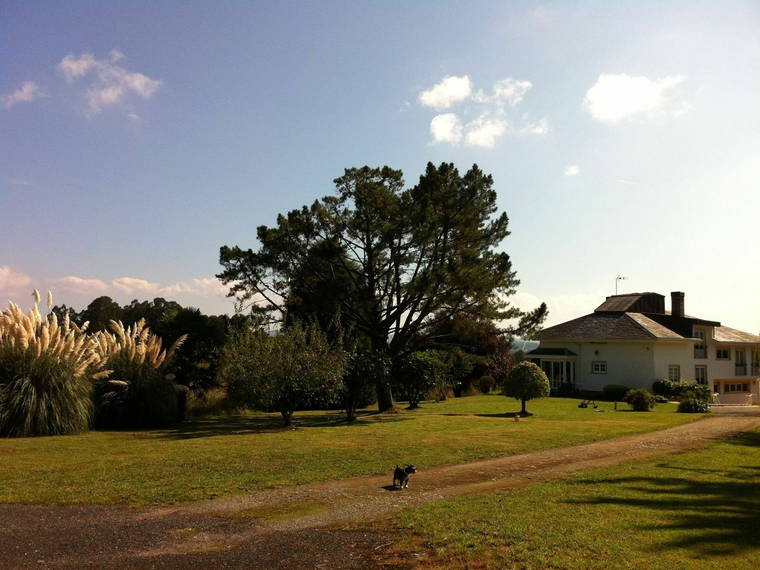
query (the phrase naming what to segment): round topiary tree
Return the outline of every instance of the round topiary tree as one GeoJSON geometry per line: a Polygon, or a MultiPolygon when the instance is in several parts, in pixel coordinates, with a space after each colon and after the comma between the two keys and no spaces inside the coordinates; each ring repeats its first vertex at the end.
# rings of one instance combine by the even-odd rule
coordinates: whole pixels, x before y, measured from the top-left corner
{"type": "Polygon", "coordinates": [[[525,403],[529,400],[548,396],[550,392],[550,384],[546,375],[538,365],[528,361],[524,361],[514,366],[503,382],[502,387],[503,394],[514,398],[520,400],[522,404],[520,414],[524,415],[528,414],[525,403]]]}

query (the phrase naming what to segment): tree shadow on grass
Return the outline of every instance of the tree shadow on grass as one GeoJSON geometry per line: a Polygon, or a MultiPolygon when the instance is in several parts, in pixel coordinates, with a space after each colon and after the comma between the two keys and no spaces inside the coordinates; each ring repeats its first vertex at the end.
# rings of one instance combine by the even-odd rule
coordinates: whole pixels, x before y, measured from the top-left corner
{"type": "Polygon", "coordinates": [[[490,414],[473,414],[478,417],[499,418],[506,418],[513,419],[516,417],[523,418],[527,418],[535,416],[530,412],[523,413],[518,411],[516,412],[510,412],[490,414]]]}
{"type": "Polygon", "coordinates": [[[305,428],[311,428],[365,426],[371,423],[384,423],[404,421],[410,418],[399,415],[387,415],[374,412],[364,412],[357,414],[357,421],[348,422],[343,413],[315,414],[304,412],[300,413],[296,412],[293,417],[291,426],[284,426],[282,418],[277,415],[244,415],[218,416],[189,419],[175,429],[166,431],[161,437],[168,439],[187,439],[231,435],[246,435],[285,432],[305,428]]]}
{"type": "MultiPolygon", "coordinates": [[[[655,540],[651,550],[657,552],[677,548],[693,549],[705,555],[729,555],[759,548],[758,531],[760,527],[760,466],[754,465],[731,466],[728,470],[680,466],[661,463],[656,467],[671,470],[679,476],[667,477],[618,477],[580,481],[580,485],[612,484],[621,489],[619,493],[568,502],[575,504],[618,505],[638,509],[662,511],[661,521],[653,525],[641,525],[636,528],[661,535],[663,531],[679,531],[675,538],[655,540]]],[[[760,446],[760,433],[749,433],[730,440],[734,444],[755,447],[760,446]]]]}

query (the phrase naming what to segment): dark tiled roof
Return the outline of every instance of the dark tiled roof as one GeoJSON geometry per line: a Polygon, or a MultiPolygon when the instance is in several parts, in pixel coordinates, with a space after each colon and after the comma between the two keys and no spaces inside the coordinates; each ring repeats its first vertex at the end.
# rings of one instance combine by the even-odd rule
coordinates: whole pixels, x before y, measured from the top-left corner
{"type": "Polygon", "coordinates": [[[616,295],[607,297],[603,303],[595,309],[595,312],[664,312],[664,296],[660,294],[652,292],[646,292],[644,293],[635,293],[616,295]]]}
{"type": "Polygon", "coordinates": [[[597,339],[602,340],[640,340],[669,339],[676,340],[685,338],[641,313],[602,313],[596,312],[546,329],[537,334],[537,340],[597,339]]]}
{"type": "Polygon", "coordinates": [[[685,337],[666,326],[641,313],[627,313],[625,314],[634,320],[656,338],[667,339],[681,339],[685,337]]]}
{"type": "Polygon", "coordinates": [[[640,299],[640,294],[631,294],[629,295],[619,295],[607,297],[605,301],[600,306],[595,309],[598,312],[604,312],[608,311],[617,312],[625,312],[640,299]]]}
{"type": "Polygon", "coordinates": [[[721,326],[714,329],[714,337],[717,342],[752,343],[760,344],[760,336],[745,332],[725,326],[721,326]]]}
{"type": "Polygon", "coordinates": [[[526,356],[576,356],[576,353],[568,349],[564,348],[550,348],[540,347],[526,353],[526,356]]]}

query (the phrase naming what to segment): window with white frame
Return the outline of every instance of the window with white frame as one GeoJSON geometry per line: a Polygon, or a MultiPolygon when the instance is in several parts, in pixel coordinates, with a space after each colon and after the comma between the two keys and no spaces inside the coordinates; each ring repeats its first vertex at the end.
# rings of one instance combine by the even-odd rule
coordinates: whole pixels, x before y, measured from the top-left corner
{"type": "Polygon", "coordinates": [[[680,365],[668,365],[668,376],[669,380],[677,382],[681,379],[680,370],[680,365]]]}
{"type": "Polygon", "coordinates": [[[591,366],[591,374],[607,374],[607,361],[592,361],[591,366]]]}
{"type": "Polygon", "coordinates": [[[749,391],[748,387],[750,386],[746,383],[723,383],[723,389],[724,393],[747,392],[749,391]]]}
{"type": "Polygon", "coordinates": [[[716,359],[719,360],[730,360],[730,349],[726,347],[720,347],[720,346],[716,348],[716,359]]]}
{"type": "Polygon", "coordinates": [[[695,328],[693,331],[693,337],[700,340],[694,344],[694,358],[707,358],[707,346],[705,340],[705,332],[703,329],[699,329],[695,328]]]}
{"type": "Polygon", "coordinates": [[[696,365],[695,368],[695,381],[699,384],[707,385],[707,367],[704,365],[696,365]]]}

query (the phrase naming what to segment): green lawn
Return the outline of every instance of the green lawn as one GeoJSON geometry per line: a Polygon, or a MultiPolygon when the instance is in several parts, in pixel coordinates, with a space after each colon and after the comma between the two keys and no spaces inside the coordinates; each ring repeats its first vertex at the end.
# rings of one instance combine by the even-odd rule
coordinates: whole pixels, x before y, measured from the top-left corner
{"type": "Polygon", "coordinates": [[[0,502],[68,504],[75,503],[118,504],[166,504],[240,494],[271,487],[389,472],[398,462],[413,462],[421,468],[549,448],[664,428],[693,420],[700,416],[674,413],[673,405],[660,405],[652,414],[612,410],[612,404],[602,403],[603,412],[577,408],[577,400],[550,398],[529,403],[528,409],[536,415],[516,423],[502,414],[519,409],[519,402],[497,395],[486,395],[425,404],[421,409],[384,415],[366,414],[352,424],[343,423],[341,414],[322,412],[296,413],[297,430],[282,430],[278,415],[255,414],[194,420],[175,430],[124,432],[95,432],[74,436],[0,440],[0,502]]]}
{"type": "Polygon", "coordinates": [[[520,568],[757,568],[760,548],[760,435],[759,430],[704,449],[647,461],[598,470],[527,488],[436,503],[404,514],[401,523],[414,531],[413,538],[402,549],[416,551],[421,561],[445,567],[520,568]]]}

